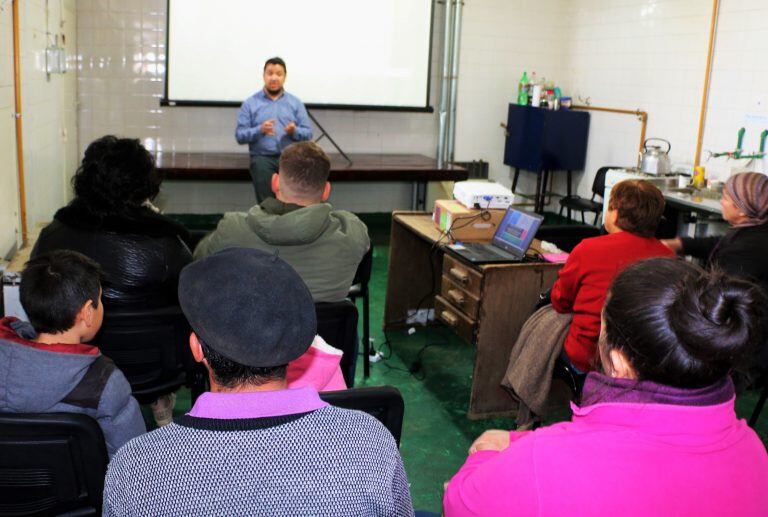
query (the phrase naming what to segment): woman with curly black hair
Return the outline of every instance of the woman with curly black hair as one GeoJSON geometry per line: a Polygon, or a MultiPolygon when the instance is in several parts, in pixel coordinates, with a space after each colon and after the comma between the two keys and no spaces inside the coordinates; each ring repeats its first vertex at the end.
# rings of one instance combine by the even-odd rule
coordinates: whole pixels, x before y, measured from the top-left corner
{"type": "Polygon", "coordinates": [[[114,308],[131,309],[176,305],[178,277],[180,270],[192,260],[188,246],[189,234],[183,226],[158,213],[150,202],[158,194],[161,180],[155,167],[152,155],[135,139],[119,138],[109,135],[92,142],[86,150],[82,162],[73,179],[75,198],[69,205],[58,210],[52,223],[43,229],[31,256],[57,249],[70,249],[80,252],[98,262],[105,272],[103,299],[107,311],[114,308]]]}
{"type": "MultiPolygon", "coordinates": [[[[178,280],[181,269],[192,261],[189,233],[184,227],[159,213],[150,202],[158,195],[161,181],[152,156],[137,139],[119,138],[109,135],[92,142],[86,150],[82,162],[73,179],[75,198],[69,205],[58,210],[52,223],[43,229],[32,252],[32,257],[56,249],[75,250],[98,262],[104,272],[102,298],[107,316],[113,311],[127,311],[178,306],[178,280]]],[[[168,393],[151,405],[158,425],[163,425],[171,421],[175,395],[168,393]]]]}

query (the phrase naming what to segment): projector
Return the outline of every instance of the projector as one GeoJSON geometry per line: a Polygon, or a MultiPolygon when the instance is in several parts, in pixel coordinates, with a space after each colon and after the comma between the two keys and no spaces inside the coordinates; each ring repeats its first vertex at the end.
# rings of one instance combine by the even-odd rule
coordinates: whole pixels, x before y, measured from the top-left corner
{"type": "Polygon", "coordinates": [[[513,201],[514,197],[511,190],[498,183],[483,181],[463,181],[455,183],[453,191],[454,198],[467,208],[494,209],[506,209],[513,201]]]}

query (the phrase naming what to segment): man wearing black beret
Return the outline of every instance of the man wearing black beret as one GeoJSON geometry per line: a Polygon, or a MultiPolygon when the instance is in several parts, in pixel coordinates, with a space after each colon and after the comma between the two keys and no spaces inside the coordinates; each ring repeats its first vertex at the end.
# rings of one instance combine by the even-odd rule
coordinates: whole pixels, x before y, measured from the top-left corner
{"type": "Polygon", "coordinates": [[[406,475],[393,437],[376,419],[364,413],[327,406],[313,388],[286,389],[286,365],[307,351],[316,333],[315,307],[309,291],[295,271],[276,255],[249,248],[229,248],[187,266],[180,275],[179,300],[193,330],[189,340],[192,353],[208,370],[211,390],[201,395],[188,413],[170,425],[134,439],[118,451],[109,465],[104,493],[104,515],[413,515],[406,475]]]}

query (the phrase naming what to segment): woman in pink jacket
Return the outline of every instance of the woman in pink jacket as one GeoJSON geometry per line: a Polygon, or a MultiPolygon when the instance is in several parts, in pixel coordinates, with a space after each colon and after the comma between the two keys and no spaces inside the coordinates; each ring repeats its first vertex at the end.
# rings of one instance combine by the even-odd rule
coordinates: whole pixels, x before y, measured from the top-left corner
{"type": "Polygon", "coordinates": [[[603,328],[598,345],[604,372],[588,374],[580,405],[573,405],[573,420],[528,432],[488,431],[476,440],[464,465],[448,484],[444,498],[445,515],[538,515],[705,516],[726,515],[755,516],[768,514],[768,454],[754,431],[734,415],[734,389],[728,373],[764,342],[759,324],[765,304],[762,292],[752,284],[716,273],[708,273],[686,262],[659,258],[642,261],[622,271],[613,282],[603,313],[603,328]]]}

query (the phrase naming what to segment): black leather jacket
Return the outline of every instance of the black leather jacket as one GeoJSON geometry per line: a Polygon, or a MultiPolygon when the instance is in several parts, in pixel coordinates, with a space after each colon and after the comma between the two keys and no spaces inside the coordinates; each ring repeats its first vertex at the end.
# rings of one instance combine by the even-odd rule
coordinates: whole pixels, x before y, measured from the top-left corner
{"type": "Polygon", "coordinates": [[[136,207],[126,214],[100,217],[90,212],[84,202],[77,200],[57,212],[52,223],[43,229],[32,252],[32,257],[45,252],[57,249],[68,249],[80,252],[98,262],[106,275],[102,283],[104,305],[108,308],[141,309],[178,304],[177,288],[179,275],[182,268],[192,261],[189,246],[189,234],[183,226],[145,207],[136,207]]]}

